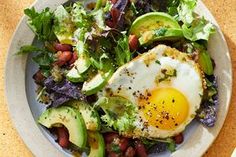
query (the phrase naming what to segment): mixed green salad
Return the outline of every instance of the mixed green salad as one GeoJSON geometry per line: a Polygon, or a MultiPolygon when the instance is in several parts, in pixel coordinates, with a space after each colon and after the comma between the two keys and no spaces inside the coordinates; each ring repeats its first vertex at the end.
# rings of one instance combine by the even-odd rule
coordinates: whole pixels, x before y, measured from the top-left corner
{"type": "Polygon", "coordinates": [[[198,0],[97,0],[96,2],[74,1],[58,6],[54,11],[47,8],[37,12],[35,8],[25,9],[25,13],[28,17],[28,25],[35,34],[38,40],[44,44],[41,48],[31,45],[22,46],[17,55],[36,53],[32,60],[38,65],[39,69],[33,77],[37,86],[37,99],[40,103],[45,104],[46,108],[37,121],[57,137],[56,141],[62,148],[71,150],[72,154],[79,156],[84,153],[91,157],[100,157],[104,156],[115,157],[132,157],[136,156],[143,157],[153,153],[159,153],[165,151],[175,151],[177,146],[184,141],[183,131],[193,118],[206,126],[213,127],[216,121],[218,99],[216,78],[213,73],[215,66],[214,60],[210,56],[207,49],[208,39],[215,31],[214,26],[205,19],[194,12],[198,0]],[[159,73],[155,74],[155,78],[152,77],[156,69],[160,69],[159,73]],[[162,108],[154,103],[162,102],[162,108]],[[187,84],[181,84],[181,80],[185,80],[187,84]],[[154,122],[152,116],[157,116],[154,122]],[[155,87],[151,84],[154,79],[155,87]],[[197,96],[190,95],[197,92],[197,96]],[[173,106],[168,104],[169,99],[173,106]],[[194,87],[199,84],[198,88],[194,87]]]}

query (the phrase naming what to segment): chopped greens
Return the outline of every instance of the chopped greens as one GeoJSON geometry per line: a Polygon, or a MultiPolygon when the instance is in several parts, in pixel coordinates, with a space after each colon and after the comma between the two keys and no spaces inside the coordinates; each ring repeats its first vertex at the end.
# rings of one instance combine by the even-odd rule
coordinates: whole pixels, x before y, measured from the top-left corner
{"type": "Polygon", "coordinates": [[[178,14],[179,20],[180,20],[185,24],[188,26],[191,25],[192,21],[193,23],[194,17],[193,12],[196,6],[197,2],[197,0],[180,0],[180,3],[177,9],[178,10],[178,14]]]}
{"type": "Polygon", "coordinates": [[[198,19],[194,20],[192,24],[190,25],[192,26],[188,26],[187,24],[182,25],[183,33],[185,37],[186,38],[192,41],[203,40],[208,40],[210,35],[215,32],[215,28],[214,28],[213,24],[210,23],[203,18],[198,19]]]}
{"type": "Polygon", "coordinates": [[[112,127],[117,130],[121,133],[124,131],[132,131],[134,128],[134,122],[136,118],[135,114],[133,113],[137,112],[137,110],[135,106],[132,103],[125,99],[120,97],[102,97],[96,102],[95,106],[97,107],[101,107],[102,109],[105,113],[101,118],[105,123],[106,121],[107,126],[112,127]]]}
{"type": "Polygon", "coordinates": [[[54,60],[54,56],[53,53],[46,51],[41,51],[37,56],[33,57],[34,62],[35,62],[41,67],[44,69],[45,68],[50,68],[52,63],[53,63],[55,59],[54,60]]]}
{"type": "Polygon", "coordinates": [[[55,40],[55,35],[53,31],[54,19],[54,13],[49,10],[49,8],[47,8],[40,12],[36,12],[35,8],[30,8],[32,9],[25,9],[24,11],[25,15],[26,15],[29,17],[28,22],[29,27],[30,27],[39,39],[43,41],[50,41],[55,40]]]}
{"type": "Polygon", "coordinates": [[[168,142],[167,146],[169,147],[167,147],[169,151],[174,152],[176,149],[176,145],[174,141],[174,140],[169,138],[167,144],[168,142]]]}
{"type": "Polygon", "coordinates": [[[131,53],[129,49],[128,37],[124,35],[125,36],[117,41],[117,45],[114,50],[115,50],[116,58],[116,62],[118,66],[122,66],[123,65],[131,60],[131,53]]]}
{"type": "Polygon", "coordinates": [[[24,45],[26,46],[22,46],[18,52],[17,55],[21,55],[30,53],[35,52],[39,52],[43,50],[39,48],[32,45],[24,45]]]}

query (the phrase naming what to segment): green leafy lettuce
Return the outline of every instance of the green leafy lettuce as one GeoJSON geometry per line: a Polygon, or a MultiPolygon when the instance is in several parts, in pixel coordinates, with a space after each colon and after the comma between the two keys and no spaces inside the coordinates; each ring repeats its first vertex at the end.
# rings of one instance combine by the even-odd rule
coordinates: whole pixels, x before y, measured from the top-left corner
{"type": "Polygon", "coordinates": [[[191,25],[191,23],[192,23],[194,19],[193,12],[196,6],[197,2],[197,0],[180,0],[180,3],[177,9],[179,17],[179,21],[180,19],[184,24],[191,25]]]}
{"type": "Polygon", "coordinates": [[[48,76],[50,72],[51,68],[51,64],[55,61],[54,53],[50,51],[49,51],[46,49],[36,47],[32,45],[26,45],[21,47],[19,53],[18,51],[17,55],[20,55],[32,53],[36,52],[38,54],[32,58],[34,62],[38,64],[41,70],[45,76],[48,76]]]}
{"type": "Polygon", "coordinates": [[[210,35],[215,32],[215,29],[213,25],[203,18],[197,17],[199,16],[195,13],[194,12],[194,8],[195,10],[197,4],[197,0],[169,0],[167,9],[169,14],[173,16],[179,21],[182,23],[182,28],[183,34],[185,38],[191,41],[205,40],[207,41],[208,40],[210,35]]]}
{"type": "Polygon", "coordinates": [[[182,29],[183,29],[183,33],[185,38],[191,41],[204,40],[208,40],[210,35],[215,32],[215,30],[214,26],[203,18],[199,18],[195,13],[194,15],[194,9],[196,8],[197,0],[181,0],[177,10],[178,10],[179,20],[183,22],[182,29]]]}
{"type": "Polygon", "coordinates": [[[134,124],[135,118],[136,120],[137,109],[134,104],[133,104],[129,101],[128,100],[121,97],[102,97],[96,102],[95,106],[97,107],[101,107],[105,113],[101,118],[109,127],[113,127],[113,128],[121,133],[124,132],[131,132],[134,128],[135,127],[134,124]]]}
{"type": "Polygon", "coordinates": [[[116,62],[118,66],[122,66],[123,65],[131,60],[131,53],[129,49],[128,37],[125,35],[124,34],[122,39],[121,37],[117,42],[117,45],[114,50],[115,50],[116,62]]]}
{"type": "Polygon", "coordinates": [[[215,29],[212,23],[210,23],[203,18],[197,18],[192,22],[191,26],[186,25],[188,24],[183,24],[182,29],[183,29],[183,33],[185,37],[186,38],[192,41],[203,40],[208,40],[210,35],[215,32],[215,29]]]}
{"type": "Polygon", "coordinates": [[[74,23],[72,22],[70,13],[68,13],[66,9],[61,5],[62,6],[57,7],[57,8],[54,13],[55,15],[55,19],[54,23],[55,23],[53,27],[54,32],[56,35],[59,41],[64,44],[69,44],[73,45],[73,35],[76,28],[75,27],[74,23]]]}
{"type": "Polygon", "coordinates": [[[21,55],[30,53],[34,52],[38,52],[43,51],[43,50],[39,48],[32,45],[24,45],[24,47],[23,45],[17,53],[17,55],[21,55]]]}
{"type": "Polygon", "coordinates": [[[94,18],[89,14],[88,14],[84,8],[82,3],[80,2],[76,2],[78,3],[74,3],[73,8],[71,12],[71,18],[73,22],[76,26],[78,28],[82,28],[80,27],[87,28],[91,27],[92,18],[94,18]]]}
{"type": "Polygon", "coordinates": [[[28,22],[27,22],[29,26],[40,40],[45,41],[51,41],[55,39],[55,35],[53,31],[54,17],[53,11],[52,13],[49,9],[49,8],[44,9],[42,12],[36,12],[35,8],[30,8],[32,9],[25,9],[24,11],[25,15],[26,15],[29,17],[28,22]]]}

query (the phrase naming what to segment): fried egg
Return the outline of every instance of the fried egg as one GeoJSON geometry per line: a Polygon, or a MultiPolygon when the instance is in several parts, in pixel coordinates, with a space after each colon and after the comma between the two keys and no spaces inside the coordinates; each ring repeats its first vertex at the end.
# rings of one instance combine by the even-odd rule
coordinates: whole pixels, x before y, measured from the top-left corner
{"type": "Polygon", "coordinates": [[[136,137],[146,137],[151,139],[158,138],[164,138],[173,136],[183,131],[188,124],[192,121],[196,114],[196,110],[199,109],[202,98],[204,86],[203,85],[203,75],[198,64],[193,61],[189,55],[164,45],[159,45],[148,52],[141,55],[121,67],[117,70],[109,81],[104,90],[102,95],[111,96],[119,96],[127,99],[137,106],[137,117],[134,123],[135,129],[131,132],[123,132],[124,135],[136,137]]]}

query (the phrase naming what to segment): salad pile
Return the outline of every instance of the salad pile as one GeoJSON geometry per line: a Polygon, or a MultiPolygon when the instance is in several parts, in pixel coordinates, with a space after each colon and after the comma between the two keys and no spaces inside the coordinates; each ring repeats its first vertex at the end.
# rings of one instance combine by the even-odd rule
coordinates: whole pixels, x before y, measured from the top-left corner
{"type": "Polygon", "coordinates": [[[58,143],[62,148],[70,150],[76,157],[84,153],[92,157],[108,156],[112,157],[119,156],[132,157],[136,156],[143,157],[153,153],[159,153],[168,150],[172,152],[176,150],[176,146],[184,141],[183,130],[194,119],[208,127],[213,127],[216,121],[218,99],[216,78],[213,73],[215,65],[207,50],[208,40],[211,34],[215,32],[214,26],[205,19],[194,12],[198,0],[161,0],[157,1],[145,0],[98,0],[90,3],[84,1],[71,2],[58,6],[55,11],[48,8],[38,12],[33,8],[25,9],[25,13],[28,17],[28,24],[43,46],[39,47],[32,45],[22,46],[17,54],[21,55],[31,53],[35,53],[33,60],[40,67],[33,77],[37,86],[37,100],[46,106],[44,111],[38,119],[39,124],[47,128],[55,136],[58,143]]]}

